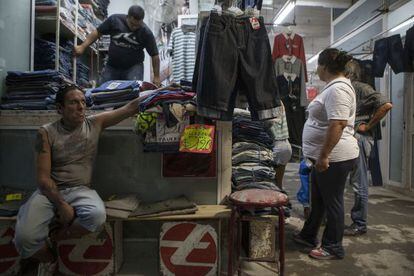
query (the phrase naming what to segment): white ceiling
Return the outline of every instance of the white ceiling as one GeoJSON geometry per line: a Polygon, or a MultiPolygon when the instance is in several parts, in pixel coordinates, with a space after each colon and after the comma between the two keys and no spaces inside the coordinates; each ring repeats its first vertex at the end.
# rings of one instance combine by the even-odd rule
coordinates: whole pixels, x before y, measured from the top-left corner
{"type": "MultiPolygon", "coordinates": [[[[307,58],[309,58],[323,49],[330,45],[331,25],[331,7],[342,8],[346,8],[351,6],[352,0],[326,0],[322,1],[302,0],[297,0],[297,4],[293,11],[290,13],[282,23],[296,23],[296,25],[292,26],[293,31],[299,34],[303,37],[305,50],[307,58]]],[[[275,16],[287,0],[264,0],[261,14],[264,16],[265,23],[272,23],[275,16]]],[[[273,44],[273,36],[278,33],[283,31],[287,27],[279,26],[268,26],[269,36],[271,40],[271,44],[273,44]]]]}

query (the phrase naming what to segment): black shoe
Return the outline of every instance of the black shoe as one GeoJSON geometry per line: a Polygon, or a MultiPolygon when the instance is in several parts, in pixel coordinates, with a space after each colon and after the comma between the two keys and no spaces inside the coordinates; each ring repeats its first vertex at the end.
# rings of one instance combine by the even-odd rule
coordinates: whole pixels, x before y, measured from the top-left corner
{"type": "Polygon", "coordinates": [[[307,247],[312,248],[316,247],[316,244],[308,241],[301,236],[300,233],[296,233],[298,234],[293,234],[292,240],[301,245],[303,245],[307,247]]]}
{"type": "Polygon", "coordinates": [[[347,236],[357,236],[362,235],[367,233],[367,229],[365,228],[361,228],[356,225],[357,224],[353,224],[349,226],[346,226],[344,230],[344,235],[347,236]]]}

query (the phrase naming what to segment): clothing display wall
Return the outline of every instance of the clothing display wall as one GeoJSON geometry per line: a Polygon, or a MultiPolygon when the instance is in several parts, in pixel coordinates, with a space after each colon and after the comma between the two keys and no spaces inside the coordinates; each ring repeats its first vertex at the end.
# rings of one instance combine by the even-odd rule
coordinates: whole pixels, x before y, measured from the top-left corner
{"type": "Polygon", "coordinates": [[[300,59],[303,64],[305,75],[305,82],[308,82],[306,64],[306,59],[303,41],[303,38],[299,35],[293,32],[289,33],[282,33],[275,36],[274,41],[272,56],[274,61],[278,58],[286,55],[291,56],[295,56],[300,59]]]}
{"type": "Polygon", "coordinates": [[[171,66],[172,68],[172,80],[175,81],[185,80],[188,81],[192,81],[194,71],[195,63],[195,49],[196,37],[195,28],[188,28],[184,26],[175,29],[172,31],[168,49],[172,58],[171,66]]]}
{"type": "Polygon", "coordinates": [[[263,18],[256,18],[251,22],[249,17],[235,17],[231,15],[212,12],[209,17],[197,53],[197,69],[194,73],[197,86],[197,110],[199,115],[214,119],[229,120],[232,116],[236,96],[239,90],[244,90],[248,98],[250,111],[254,120],[262,120],[275,117],[276,107],[280,106],[280,102],[271,55],[270,45],[263,18]]]}

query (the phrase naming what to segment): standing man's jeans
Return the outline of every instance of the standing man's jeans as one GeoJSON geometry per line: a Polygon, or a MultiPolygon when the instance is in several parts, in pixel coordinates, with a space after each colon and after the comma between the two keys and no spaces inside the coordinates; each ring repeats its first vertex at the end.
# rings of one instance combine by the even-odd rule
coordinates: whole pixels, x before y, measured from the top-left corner
{"type": "Polygon", "coordinates": [[[143,63],[139,63],[127,69],[123,69],[115,68],[109,65],[106,65],[102,72],[100,80],[100,84],[101,84],[107,81],[114,80],[143,80],[143,63]]]}
{"type": "Polygon", "coordinates": [[[359,134],[355,134],[358,141],[359,151],[359,156],[355,165],[353,169],[350,174],[350,182],[353,188],[355,197],[354,201],[354,205],[351,211],[351,216],[352,220],[360,230],[366,230],[367,224],[368,191],[369,184],[368,177],[368,161],[372,148],[374,142],[372,137],[359,134]]]}

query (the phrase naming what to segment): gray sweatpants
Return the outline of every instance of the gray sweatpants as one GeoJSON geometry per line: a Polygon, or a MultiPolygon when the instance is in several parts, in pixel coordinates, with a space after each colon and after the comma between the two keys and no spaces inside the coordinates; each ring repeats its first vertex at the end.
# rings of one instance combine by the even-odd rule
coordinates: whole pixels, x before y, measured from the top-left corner
{"type": "MultiPolygon", "coordinates": [[[[36,190],[25,204],[21,207],[17,216],[14,243],[18,252],[22,258],[29,258],[44,246],[45,241],[48,236],[49,230],[49,225],[55,214],[55,208],[51,201],[38,190],[36,190]]],[[[106,219],[106,213],[104,203],[95,190],[89,188],[85,186],[77,186],[79,187],[68,188],[60,191],[62,198],[74,208],[76,216],[76,222],[89,231],[94,232],[103,225],[106,219]]]]}

